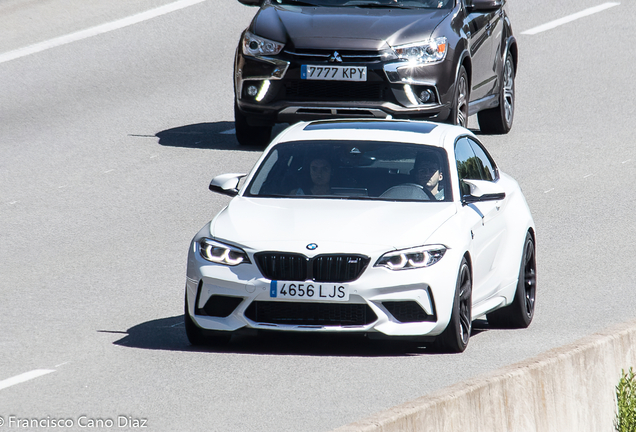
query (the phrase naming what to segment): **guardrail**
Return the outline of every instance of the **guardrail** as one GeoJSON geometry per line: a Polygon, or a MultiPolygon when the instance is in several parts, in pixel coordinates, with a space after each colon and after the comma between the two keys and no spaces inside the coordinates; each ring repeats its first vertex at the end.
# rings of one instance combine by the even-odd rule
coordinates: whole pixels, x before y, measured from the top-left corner
{"type": "Polygon", "coordinates": [[[332,432],[575,432],[613,432],[616,409],[615,388],[621,377],[621,370],[636,366],[636,319],[586,337],[569,345],[553,349],[535,357],[468,380],[376,414],[357,422],[336,429],[332,432]]]}

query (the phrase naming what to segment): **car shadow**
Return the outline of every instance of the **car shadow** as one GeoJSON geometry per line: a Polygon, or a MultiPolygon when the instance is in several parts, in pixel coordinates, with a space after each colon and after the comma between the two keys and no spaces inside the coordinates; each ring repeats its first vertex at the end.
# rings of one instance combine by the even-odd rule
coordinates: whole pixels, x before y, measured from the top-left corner
{"type": "MultiPolygon", "coordinates": [[[[265,148],[261,146],[243,146],[239,145],[235,135],[234,122],[225,122],[199,123],[175,127],[158,132],[154,135],[159,139],[158,143],[164,146],[197,149],[236,150],[239,149],[245,151],[261,151],[265,148]]],[[[280,132],[288,125],[278,125],[273,128],[272,137],[276,136],[280,132]]]]}
{"type": "MultiPolygon", "coordinates": [[[[193,347],[187,339],[182,315],[172,317],[162,318],[142,323],[132,327],[124,332],[116,330],[98,330],[99,333],[125,334],[122,338],[112,343],[120,346],[141,349],[195,352],[206,352],[259,355],[293,355],[359,357],[394,357],[420,355],[441,354],[434,348],[421,343],[398,341],[376,340],[357,335],[295,334],[275,332],[262,332],[257,335],[234,335],[228,344],[219,346],[193,347]]],[[[480,325],[475,325],[471,335],[475,336],[488,328],[485,321],[480,325]]]]}

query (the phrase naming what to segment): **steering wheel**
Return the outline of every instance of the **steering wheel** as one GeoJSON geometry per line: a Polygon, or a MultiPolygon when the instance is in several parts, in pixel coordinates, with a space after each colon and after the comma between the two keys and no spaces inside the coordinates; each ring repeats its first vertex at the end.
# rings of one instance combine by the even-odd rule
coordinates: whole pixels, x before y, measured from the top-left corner
{"type": "Polygon", "coordinates": [[[433,194],[421,185],[414,183],[404,183],[390,188],[381,194],[379,198],[411,199],[409,200],[431,200],[435,201],[436,199],[433,194]]]}

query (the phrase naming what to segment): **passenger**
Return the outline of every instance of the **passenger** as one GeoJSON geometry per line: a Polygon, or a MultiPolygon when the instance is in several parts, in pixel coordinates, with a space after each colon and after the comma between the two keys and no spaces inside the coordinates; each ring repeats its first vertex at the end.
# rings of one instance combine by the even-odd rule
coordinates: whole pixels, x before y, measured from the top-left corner
{"type": "Polygon", "coordinates": [[[444,201],[443,175],[437,155],[430,153],[419,153],[416,158],[414,169],[412,172],[416,183],[422,186],[431,193],[436,200],[440,201],[444,201]]]}
{"type": "Polygon", "coordinates": [[[301,187],[292,191],[292,195],[332,195],[331,184],[331,174],[332,170],[330,161],[324,157],[315,157],[309,165],[309,176],[312,184],[307,185],[305,189],[301,187]]]}

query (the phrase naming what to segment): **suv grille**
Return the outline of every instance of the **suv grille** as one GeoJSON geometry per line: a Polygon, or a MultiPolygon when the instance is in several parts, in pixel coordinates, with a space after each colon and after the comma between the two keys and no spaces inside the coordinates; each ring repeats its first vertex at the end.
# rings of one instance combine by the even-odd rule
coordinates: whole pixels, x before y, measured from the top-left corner
{"type": "Polygon", "coordinates": [[[285,50],[283,54],[293,57],[296,62],[329,62],[329,58],[337,51],[342,61],[334,64],[355,63],[369,63],[382,61],[382,53],[375,51],[335,50],[320,50],[301,49],[293,51],[285,50]]]}
{"type": "Polygon", "coordinates": [[[277,252],[260,252],[255,255],[256,263],[264,277],[271,280],[303,281],[310,280],[317,282],[350,282],[358,279],[366,268],[370,260],[367,256],[337,254],[329,255],[319,255],[311,259],[301,254],[277,252]]]}
{"type": "Polygon", "coordinates": [[[369,101],[382,100],[387,87],[385,83],[380,81],[374,82],[348,82],[300,80],[286,80],[285,85],[287,98],[292,99],[331,100],[351,101],[352,100],[365,100],[369,101]]]}
{"type": "Polygon", "coordinates": [[[344,326],[366,325],[374,321],[378,318],[368,305],[364,304],[332,303],[307,303],[255,301],[245,310],[245,316],[254,322],[276,324],[299,325],[344,326]]]}

